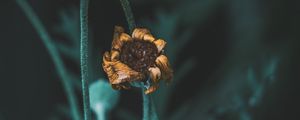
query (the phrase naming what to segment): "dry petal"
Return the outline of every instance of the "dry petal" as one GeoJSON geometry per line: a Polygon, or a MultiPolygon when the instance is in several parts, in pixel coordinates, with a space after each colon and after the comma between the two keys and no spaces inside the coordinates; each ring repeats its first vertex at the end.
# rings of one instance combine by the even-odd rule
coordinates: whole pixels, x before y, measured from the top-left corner
{"type": "Polygon", "coordinates": [[[170,82],[171,78],[172,80],[173,75],[173,71],[170,66],[168,59],[165,55],[160,55],[155,61],[156,64],[160,69],[162,73],[162,78],[163,80],[167,80],[167,82],[170,82]]]}
{"type": "Polygon", "coordinates": [[[160,39],[156,40],[155,39],[154,43],[156,46],[158,50],[158,53],[160,53],[163,49],[165,47],[166,43],[164,40],[160,39]]]}
{"type": "Polygon", "coordinates": [[[129,35],[125,33],[121,33],[119,37],[119,39],[122,43],[132,41],[132,39],[129,35]]]}
{"type": "Polygon", "coordinates": [[[138,72],[135,71],[130,68],[126,65],[122,63],[119,61],[112,61],[110,60],[111,56],[108,52],[105,52],[103,58],[103,63],[102,65],[104,70],[107,74],[108,77],[111,84],[119,84],[125,82],[133,81],[137,80],[141,80],[143,77],[143,75],[138,72]]]}
{"type": "Polygon", "coordinates": [[[150,34],[150,31],[148,29],[142,28],[135,28],[132,34],[132,38],[135,39],[139,40],[143,40],[145,35],[148,34],[150,34]]]}
{"type": "Polygon", "coordinates": [[[123,28],[119,26],[115,26],[115,28],[113,38],[112,45],[112,49],[121,50],[121,48],[123,44],[121,40],[120,41],[120,36],[124,31],[124,29],[123,28]]]}
{"type": "Polygon", "coordinates": [[[107,73],[110,83],[114,80],[110,78],[112,78],[112,77],[115,73],[115,72],[112,67],[112,63],[110,59],[111,57],[109,53],[110,52],[105,52],[103,56],[103,64],[102,62],[103,70],[107,73]]]}
{"type": "Polygon", "coordinates": [[[111,58],[109,52],[105,52],[103,56],[103,61],[102,65],[105,72],[106,72],[107,68],[108,67],[109,67],[111,62],[111,58]]]}
{"type": "Polygon", "coordinates": [[[113,73],[114,74],[108,75],[108,76],[111,82],[111,84],[119,84],[124,82],[128,82],[140,80],[144,78],[142,74],[133,70],[126,65],[119,61],[115,61],[117,62],[112,62],[111,66],[113,73]]]}
{"type": "Polygon", "coordinates": [[[153,42],[155,39],[153,36],[154,35],[149,34],[145,34],[143,38],[145,41],[153,42]]]}
{"type": "Polygon", "coordinates": [[[111,61],[115,61],[119,60],[119,55],[120,55],[119,51],[113,50],[111,52],[111,61]]]}
{"type": "Polygon", "coordinates": [[[161,72],[159,68],[157,67],[151,67],[149,68],[150,76],[151,80],[155,83],[158,83],[161,77],[161,72]]]}
{"type": "Polygon", "coordinates": [[[155,84],[151,86],[145,91],[144,92],[145,94],[149,94],[157,90],[159,86],[158,84],[155,84]]]}

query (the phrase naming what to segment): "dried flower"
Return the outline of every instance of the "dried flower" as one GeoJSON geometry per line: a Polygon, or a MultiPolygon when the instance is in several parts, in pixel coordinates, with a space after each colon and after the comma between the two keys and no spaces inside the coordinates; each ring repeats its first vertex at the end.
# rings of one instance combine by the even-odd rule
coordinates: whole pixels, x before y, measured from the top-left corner
{"type": "Polygon", "coordinates": [[[132,85],[133,82],[141,82],[150,84],[144,92],[147,94],[154,92],[158,88],[160,80],[164,80],[168,83],[170,82],[173,76],[173,71],[170,66],[168,59],[164,54],[163,49],[166,45],[165,41],[161,39],[155,39],[148,29],[142,28],[135,28],[131,36],[125,33],[123,27],[116,26],[114,32],[111,51],[109,52],[105,52],[103,58],[103,69],[107,74],[110,83],[114,89],[129,89],[132,85]]]}

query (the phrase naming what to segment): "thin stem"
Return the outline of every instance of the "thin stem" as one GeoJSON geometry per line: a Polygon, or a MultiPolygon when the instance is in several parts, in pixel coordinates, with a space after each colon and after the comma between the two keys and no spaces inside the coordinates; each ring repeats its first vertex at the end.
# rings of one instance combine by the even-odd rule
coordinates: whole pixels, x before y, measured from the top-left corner
{"type": "Polygon", "coordinates": [[[34,12],[30,5],[28,4],[26,0],[17,0],[16,2],[25,13],[26,16],[29,20],[38,34],[48,51],[53,61],[57,72],[59,76],[64,87],[65,92],[67,95],[67,97],[70,108],[72,114],[72,118],[75,120],[80,120],[80,114],[77,102],[72,84],[70,83],[70,79],[67,75],[66,69],[64,66],[62,59],[59,54],[57,49],[54,44],[51,40],[51,38],[47,32],[45,28],[42,24],[38,17],[34,12]]]}
{"type": "Polygon", "coordinates": [[[155,110],[154,101],[153,103],[152,97],[153,96],[144,94],[145,89],[144,86],[142,90],[143,102],[143,120],[158,120],[158,118],[157,114],[155,110]]]}
{"type": "Polygon", "coordinates": [[[90,120],[91,117],[90,110],[89,92],[88,85],[88,8],[89,0],[81,0],[80,3],[80,14],[81,30],[80,49],[80,57],[81,69],[82,87],[83,100],[84,114],[84,120],[90,120]]]}
{"type": "Polygon", "coordinates": [[[120,0],[121,4],[125,14],[128,24],[128,26],[131,33],[136,26],[134,18],[132,12],[130,5],[128,0],[120,0]]]}

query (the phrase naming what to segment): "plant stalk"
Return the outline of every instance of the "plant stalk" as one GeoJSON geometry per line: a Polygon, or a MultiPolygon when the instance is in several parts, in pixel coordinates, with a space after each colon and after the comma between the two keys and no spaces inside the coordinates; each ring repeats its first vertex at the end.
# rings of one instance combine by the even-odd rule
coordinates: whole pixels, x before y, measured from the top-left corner
{"type": "Polygon", "coordinates": [[[146,90],[143,86],[142,90],[143,102],[143,120],[158,120],[158,118],[155,108],[154,103],[152,99],[152,96],[151,95],[147,95],[143,92],[146,90]]]}
{"type": "Polygon", "coordinates": [[[80,58],[81,70],[82,88],[83,102],[84,120],[89,120],[91,119],[90,106],[89,94],[88,83],[88,8],[89,0],[81,0],[80,3],[80,26],[81,30],[80,47],[80,58]]]}
{"type": "Polygon", "coordinates": [[[136,25],[132,12],[129,1],[127,0],[120,0],[121,4],[125,14],[128,24],[128,26],[131,33],[133,30],[136,26],[136,25]]]}

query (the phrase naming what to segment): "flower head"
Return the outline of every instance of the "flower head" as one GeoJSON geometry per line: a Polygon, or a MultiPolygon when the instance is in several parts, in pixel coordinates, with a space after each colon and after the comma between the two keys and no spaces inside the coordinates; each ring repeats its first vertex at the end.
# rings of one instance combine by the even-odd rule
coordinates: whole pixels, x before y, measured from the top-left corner
{"type": "Polygon", "coordinates": [[[103,69],[107,74],[110,83],[114,89],[128,89],[132,86],[131,83],[134,82],[142,82],[150,84],[145,93],[146,94],[152,93],[158,88],[160,80],[164,80],[168,83],[170,82],[173,76],[173,71],[170,66],[168,59],[164,54],[163,50],[166,45],[165,41],[161,39],[155,39],[148,29],[142,28],[135,28],[131,36],[125,33],[123,27],[116,26],[114,32],[111,50],[110,52],[105,52],[103,58],[103,69]]]}

